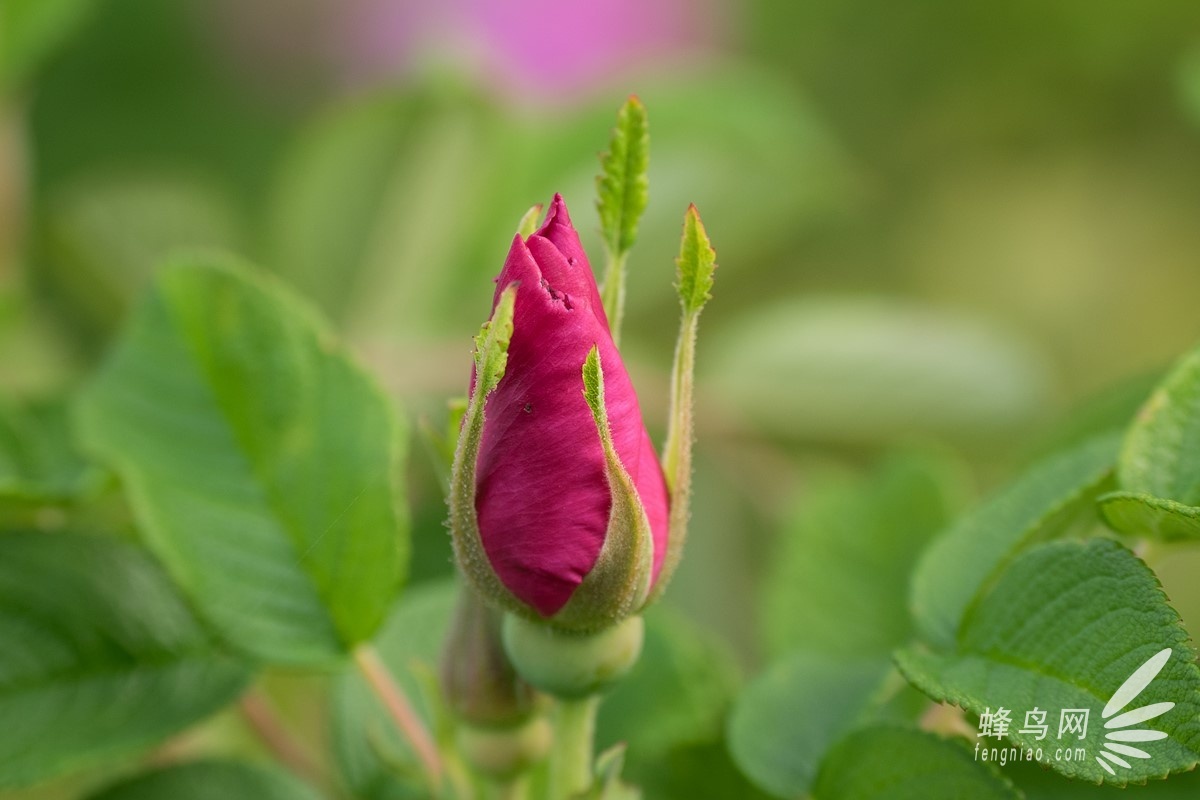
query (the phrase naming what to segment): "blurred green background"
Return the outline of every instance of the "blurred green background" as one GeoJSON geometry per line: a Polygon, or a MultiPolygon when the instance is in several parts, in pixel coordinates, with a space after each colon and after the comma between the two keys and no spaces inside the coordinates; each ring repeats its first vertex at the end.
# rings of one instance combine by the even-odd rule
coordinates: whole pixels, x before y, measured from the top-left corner
{"type": "MultiPolygon", "coordinates": [[[[323,308],[411,418],[441,425],[447,398],[465,393],[471,336],[488,311],[495,276],[521,213],[561,190],[596,261],[600,259],[592,180],[618,104],[631,92],[645,100],[651,120],[651,200],[630,265],[625,351],[652,432],[662,437],[676,316],[672,260],[686,203],[698,204],[719,255],[716,297],[705,312],[700,343],[696,501],[687,555],[666,602],[731,645],[743,672],[758,670],[771,648],[759,642],[762,577],[816,486],[838,485],[898,448],[953,463],[964,499],[986,490],[1052,443],[1121,422],[1134,409],[1155,376],[1200,336],[1200,8],[1193,0],[975,3],[841,0],[616,0],[583,4],[529,0],[0,0],[0,438],[30,435],[91,371],[155,265],[176,248],[228,248],[279,274],[323,308]]],[[[416,535],[413,583],[452,572],[435,460],[417,444],[409,467],[416,535]]],[[[1195,555],[1167,554],[1159,567],[1170,594],[1194,627],[1200,624],[1195,555]]],[[[281,677],[276,688],[300,724],[320,727],[303,679],[281,677]]],[[[50,501],[14,511],[52,528],[75,513],[50,501]]],[[[218,723],[206,735],[225,749],[244,747],[218,723]]],[[[670,763],[705,758],[704,741],[670,763]]],[[[0,482],[19,469],[0,460],[0,482]]]]}

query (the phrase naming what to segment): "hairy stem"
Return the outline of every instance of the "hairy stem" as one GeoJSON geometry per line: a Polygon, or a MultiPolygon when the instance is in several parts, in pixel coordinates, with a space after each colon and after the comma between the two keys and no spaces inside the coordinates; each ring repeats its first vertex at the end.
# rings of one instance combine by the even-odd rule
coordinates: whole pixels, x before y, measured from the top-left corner
{"type": "Polygon", "coordinates": [[[441,756],[432,737],[415,711],[412,704],[380,658],[373,646],[365,643],[354,650],[354,660],[370,686],[411,746],[421,763],[427,779],[435,794],[440,793],[444,770],[441,756]]]}
{"type": "Polygon", "coordinates": [[[595,722],[600,700],[599,695],[593,695],[578,699],[560,699],[554,713],[555,741],[550,756],[550,796],[554,798],[568,798],[588,790],[593,782],[592,768],[595,722]]]}
{"type": "Polygon", "coordinates": [[[687,494],[691,468],[691,446],[694,433],[693,410],[693,381],[699,312],[687,312],[682,322],[675,351],[670,390],[669,428],[663,454],[663,470],[674,502],[676,494],[687,494]]]}
{"type": "Polygon", "coordinates": [[[292,736],[266,696],[259,690],[250,690],[239,699],[239,709],[243,718],[259,739],[278,761],[294,773],[316,785],[326,787],[330,784],[329,777],[312,758],[309,752],[292,736]]]}
{"type": "Polygon", "coordinates": [[[601,289],[601,298],[608,320],[614,344],[619,346],[620,340],[620,333],[625,301],[625,270],[627,254],[610,250],[607,261],[601,289]]]}
{"type": "Polygon", "coordinates": [[[668,543],[660,578],[652,591],[648,602],[654,602],[664,590],[681,558],[689,521],[694,427],[693,409],[695,352],[699,313],[698,309],[684,313],[677,341],[672,372],[668,432],[663,451],[662,465],[669,493],[668,543]]]}

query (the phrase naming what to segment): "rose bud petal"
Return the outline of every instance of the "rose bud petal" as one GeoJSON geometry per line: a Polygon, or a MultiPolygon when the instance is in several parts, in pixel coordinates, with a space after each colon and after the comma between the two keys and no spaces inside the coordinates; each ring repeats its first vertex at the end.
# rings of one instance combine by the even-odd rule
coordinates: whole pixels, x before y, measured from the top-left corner
{"type": "Polygon", "coordinates": [[[511,311],[511,335],[499,382],[484,388],[482,409],[476,375],[471,382],[478,430],[469,436],[467,419],[457,455],[451,501],[451,522],[459,564],[485,597],[526,615],[572,629],[603,628],[638,610],[659,575],[667,549],[668,495],[662,468],[641,417],[637,397],[611,335],[596,282],[561,196],[556,196],[543,226],[527,239],[516,236],[498,280],[492,313],[497,316],[505,292],[517,288],[511,311]],[[591,370],[590,393],[585,397],[585,363],[591,370]]]}

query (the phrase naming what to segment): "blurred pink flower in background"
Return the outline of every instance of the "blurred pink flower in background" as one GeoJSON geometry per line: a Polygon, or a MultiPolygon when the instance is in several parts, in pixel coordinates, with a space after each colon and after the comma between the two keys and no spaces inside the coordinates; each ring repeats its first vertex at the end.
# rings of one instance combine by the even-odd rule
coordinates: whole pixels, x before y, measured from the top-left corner
{"type": "Polygon", "coordinates": [[[719,43],[726,19],[723,0],[445,0],[436,3],[403,0],[219,0],[217,28],[243,61],[249,59],[256,74],[267,70],[283,79],[320,64],[337,84],[357,86],[391,82],[433,67],[449,67],[464,71],[505,94],[536,93],[536,97],[562,98],[643,65],[705,52],[719,43]]]}

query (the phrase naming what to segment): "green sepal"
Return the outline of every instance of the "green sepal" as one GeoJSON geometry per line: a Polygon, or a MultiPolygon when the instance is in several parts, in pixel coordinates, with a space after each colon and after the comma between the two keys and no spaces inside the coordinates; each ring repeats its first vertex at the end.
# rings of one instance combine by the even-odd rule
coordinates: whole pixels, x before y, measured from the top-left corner
{"type": "Polygon", "coordinates": [[[594,631],[608,627],[639,611],[648,595],[652,571],[653,543],[649,522],[633,482],[621,463],[613,444],[604,401],[604,380],[598,349],[593,345],[582,367],[585,398],[595,421],[605,457],[607,478],[612,499],[612,506],[604,543],[593,567],[563,607],[550,619],[553,626],[576,631],[594,631]]]}
{"type": "Polygon", "coordinates": [[[537,203],[527,210],[518,223],[517,232],[523,239],[527,239],[531,235],[537,230],[540,217],[544,207],[543,203],[537,203]]]}
{"type": "Polygon", "coordinates": [[[537,617],[536,612],[520,600],[505,587],[494,570],[482,544],[475,504],[475,479],[478,454],[483,434],[486,399],[499,383],[506,370],[508,347],[512,337],[514,306],[518,285],[515,281],[504,289],[489,321],[485,322],[475,340],[474,362],[476,377],[475,389],[468,402],[457,444],[451,476],[449,500],[451,538],[456,561],[466,578],[483,598],[508,610],[530,617],[537,617]]]}
{"type": "Polygon", "coordinates": [[[695,352],[699,315],[711,294],[716,266],[715,253],[696,208],[691,204],[686,212],[677,267],[677,286],[682,309],[682,314],[673,363],[668,434],[662,457],[662,465],[670,497],[667,550],[661,571],[648,602],[653,603],[664,591],[682,556],[690,513],[690,498],[694,433],[694,382],[695,352]]]}

